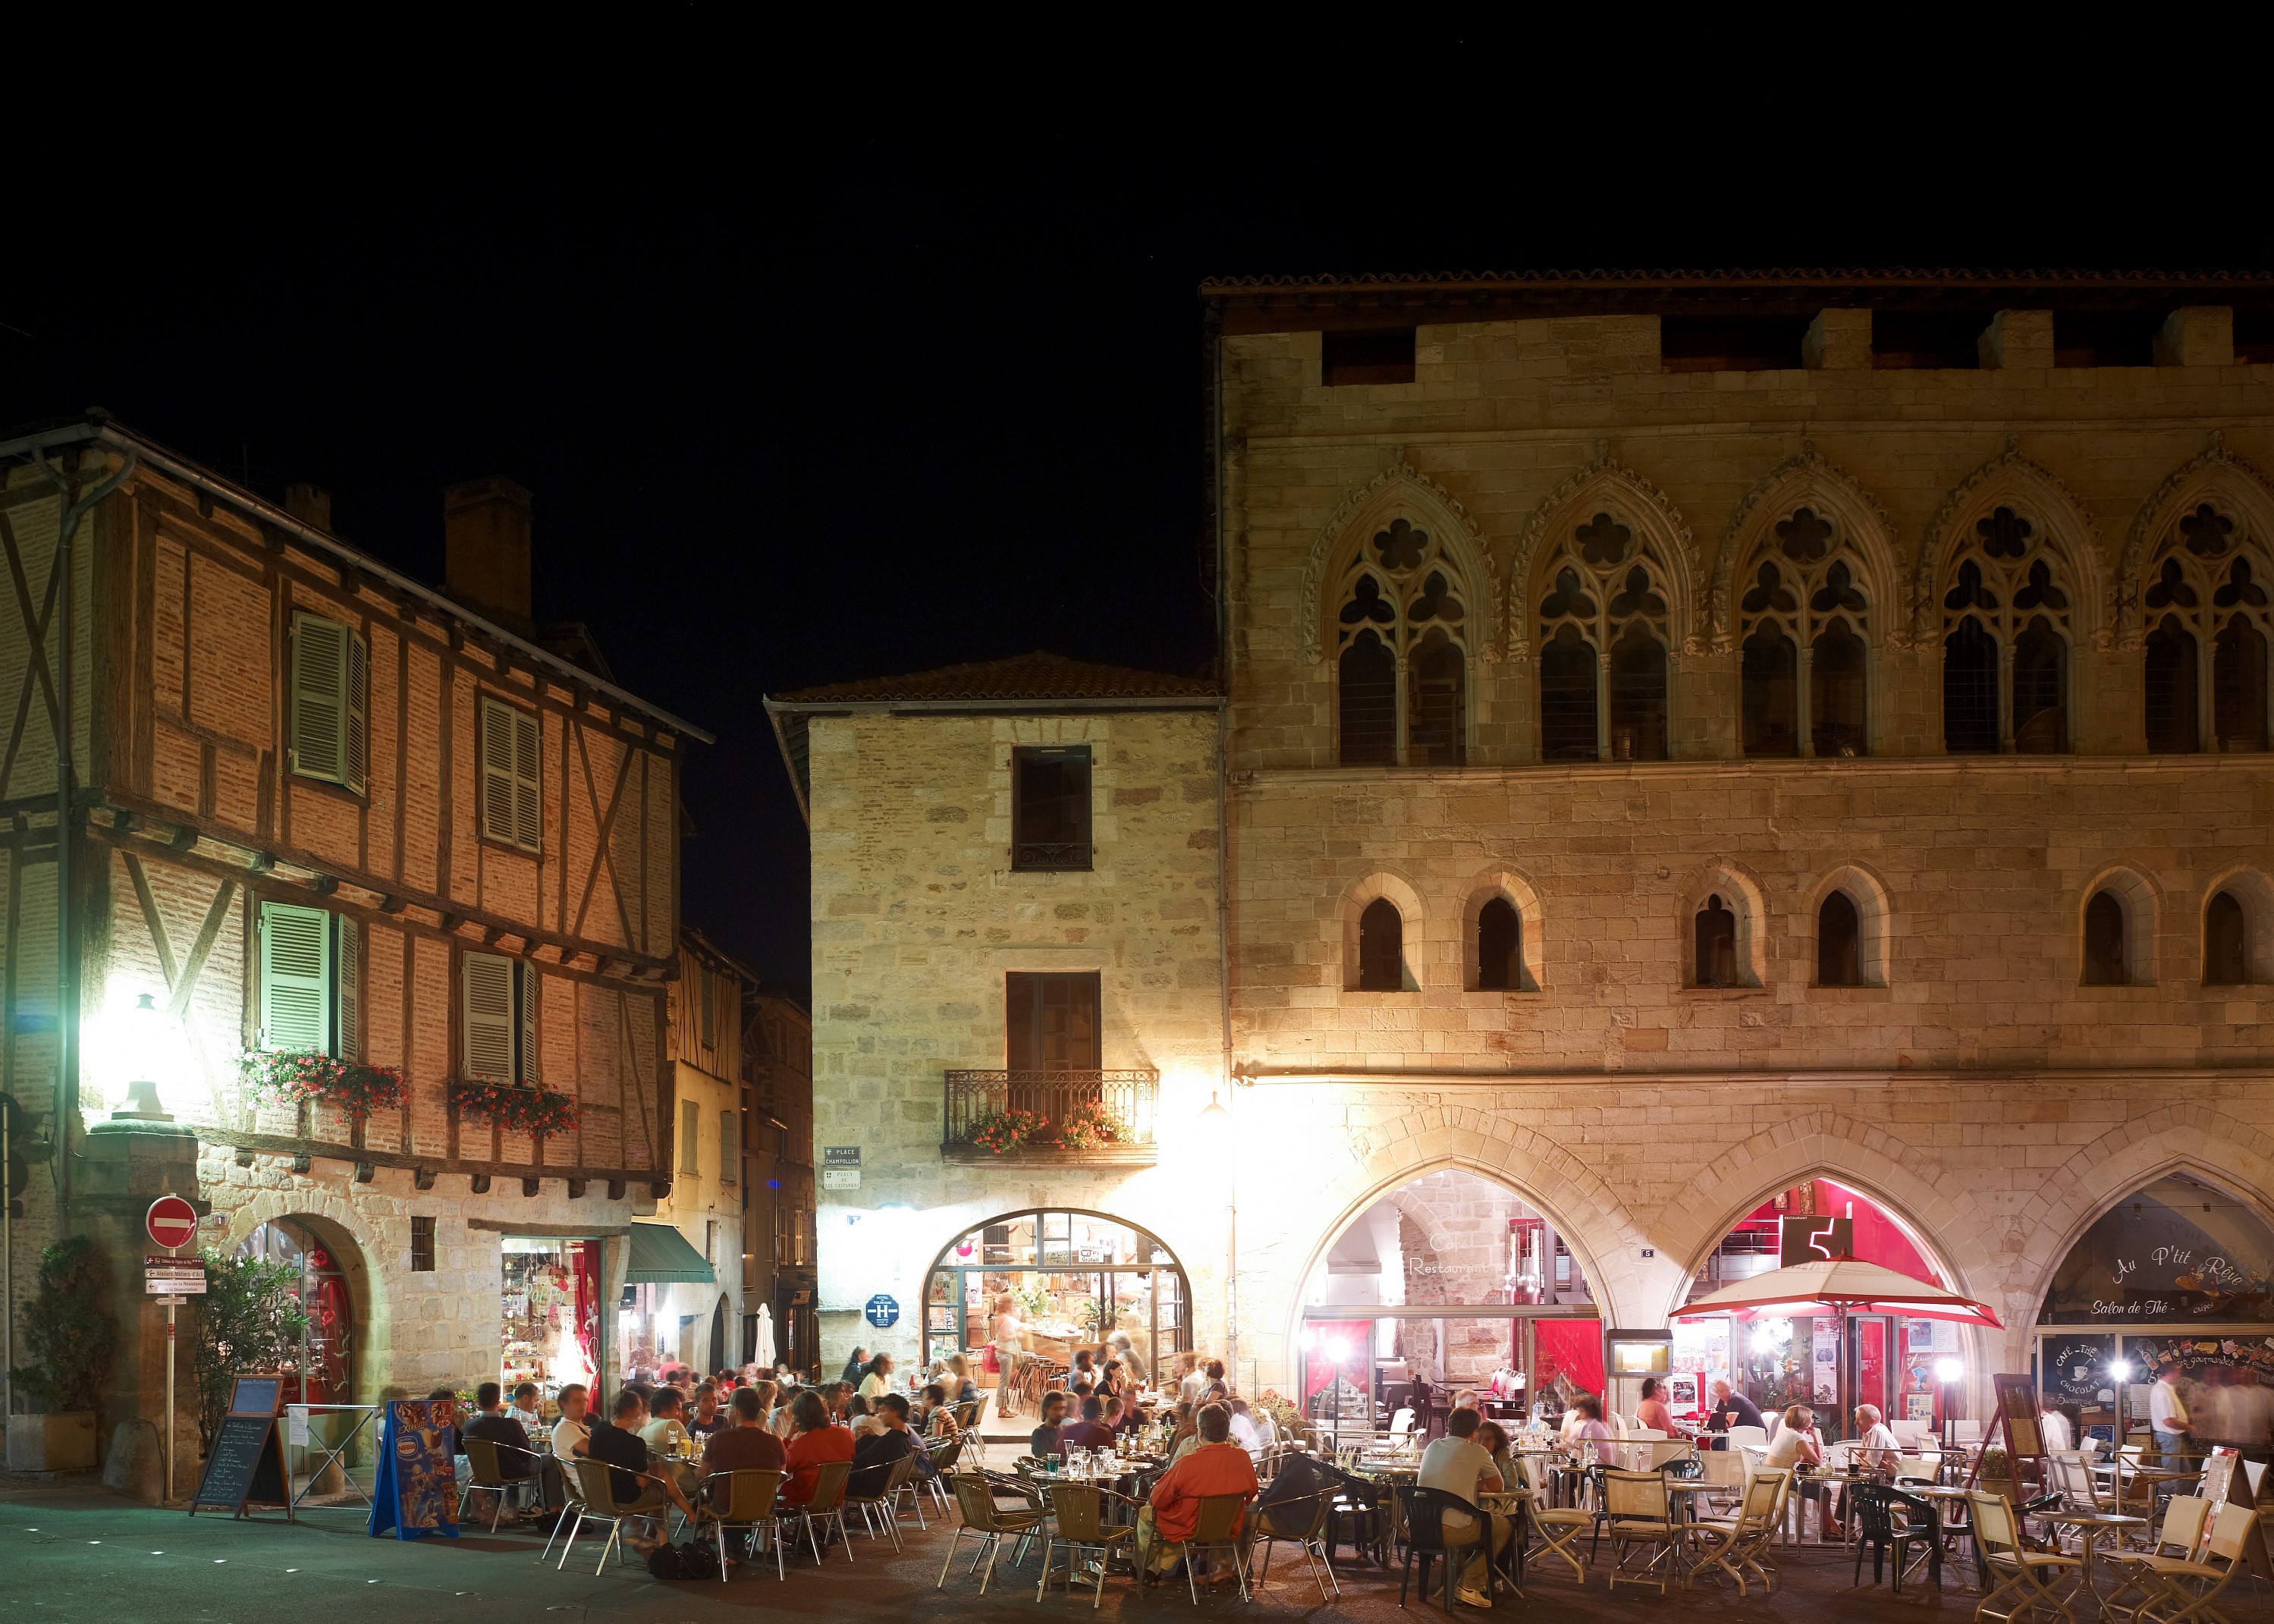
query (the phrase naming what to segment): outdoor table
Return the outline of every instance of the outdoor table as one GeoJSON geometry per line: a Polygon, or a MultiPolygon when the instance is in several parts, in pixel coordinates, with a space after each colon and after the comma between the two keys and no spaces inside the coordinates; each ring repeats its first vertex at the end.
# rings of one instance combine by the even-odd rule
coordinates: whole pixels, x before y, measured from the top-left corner
{"type": "Polygon", "coordinates": [[[2106,1608],[2094,1584],[2094,1560],[2096,1541],[2102,1533],[2149,1526],[2147,1518],[2120,1514],[2094,1511],[2090,1512],[2059,1512],[2044,1514],[2042,1520],[2052,1524],[2077,1529],[2081,1541],[2080,1589],[2091,1597],[2097,1612],[2106,1617],[2106,1608]]]}
{"type": "Polygon", "coordinates": [[[2200,1469],[2178,1469],[2128,1465],[2120,1469],[2116,1487],[2116,1499],[2120,1512],[2126,1502],[2127,1487],[2135,1484],[2147,1485],[2140,1501],[2143,1507],[2152,1507],[2155,1486],[2160,1484],[2198,1480],[2202,1474],[2200,1469]]]}

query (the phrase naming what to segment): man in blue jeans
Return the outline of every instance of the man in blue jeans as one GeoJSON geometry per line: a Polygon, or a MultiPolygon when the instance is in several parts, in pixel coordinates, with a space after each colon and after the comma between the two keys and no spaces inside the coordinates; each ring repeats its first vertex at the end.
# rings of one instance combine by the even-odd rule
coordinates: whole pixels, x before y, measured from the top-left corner
{"type": "Polygon", "coordinates": [[[2158,1363],[2150,1396],[2150,1418],[2155,1446],[2163,1465],[2177,1469],[2186,1464],[2180,1453],[2182,1444],[2192,1442],[2190,1417],[2177,1390],[2179,1369],[2176,1360],[2166,1357],[2158,1363]]]}

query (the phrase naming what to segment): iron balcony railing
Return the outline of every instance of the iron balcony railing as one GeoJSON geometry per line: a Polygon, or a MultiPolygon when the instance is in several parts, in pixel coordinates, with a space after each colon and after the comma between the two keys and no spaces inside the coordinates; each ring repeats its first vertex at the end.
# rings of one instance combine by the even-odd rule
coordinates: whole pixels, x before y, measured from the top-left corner
{"type": "Polygon", "coordinates": [[[947,1160],[1146,1162],[1155,1160],[1155,1129],[1159,1072],[1152,1070],[999,1070],[945,1072],[943,1154],[947,1160]]]}

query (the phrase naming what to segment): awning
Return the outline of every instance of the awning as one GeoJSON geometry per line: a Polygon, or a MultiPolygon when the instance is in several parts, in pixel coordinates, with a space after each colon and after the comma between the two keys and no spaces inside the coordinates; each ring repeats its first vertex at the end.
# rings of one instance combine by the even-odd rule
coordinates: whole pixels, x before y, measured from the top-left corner
{"type": "Polygon", "coordinates": [[[675,1228],[663,1224],[635,1222],[629,1228],[629,1265],[625,1278],[629,1283],[661,1283],[665,1282],[715,1283],[715,1271],[675,1228]]]}

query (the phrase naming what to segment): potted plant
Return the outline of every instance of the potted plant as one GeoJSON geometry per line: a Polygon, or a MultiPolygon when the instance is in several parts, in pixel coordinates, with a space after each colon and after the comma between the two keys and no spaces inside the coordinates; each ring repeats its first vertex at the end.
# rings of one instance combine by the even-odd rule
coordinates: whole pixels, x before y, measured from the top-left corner
{"type": "Polygon", "coordinates": [[[207,1452],[227,1411],[235,1378],[242,1373],[296,1372],[307,1315],[299,1300],[300,1270],[295,1266],[209,1249],[203,1252],[208,1289],[199,1303],[195,1338],[190,1352],[197,1398],[201,1454],[207,1452]]]}
{"type": "Polygon", "coordinates": [[[985,1117],[968,1134],[969,1142],[998,1155],[1032,1142],[1049,1126],[1038,1113],[1014,1108],[985,1117]]]}
{"type": "Polygon", "coordinates": [[[398,1106],[404,1096],[404,1081],[398,1070],[343,1060],[310,1051],[274,1051],[255,1049],[243,1054],[239,1066],[249,1092],[257,1099],[289,1104],[320,1103],[335,1106],[360,1124],[375,1111],[398,1106]]]}
{"type": "Polygon", "coordinates": [[[578,1124],[577,1104],[566,1094],[546,1090],[533,1084],[511,1084],[477,1079],[453,1081],[447,1091],[449,1101],[466,1117],[488,1120],[501,1128],[545,1137],[573,1132],[578,1124]]]}
{"type": "Polygon", "coordinates": [[[41,1251],[36,1296],[24,1306],[19,1334],[30,1362],[11,1369],[13,1384],[33,1404],[34,1413],[9,1417],[7,1457],[11,1472],[92,1471],[96,1464],[96,1411],[99,1397],[116,1356],[119,1331],[109,1306],[109,1269],[92,1239],[69,1236],[41,1251]]]}

